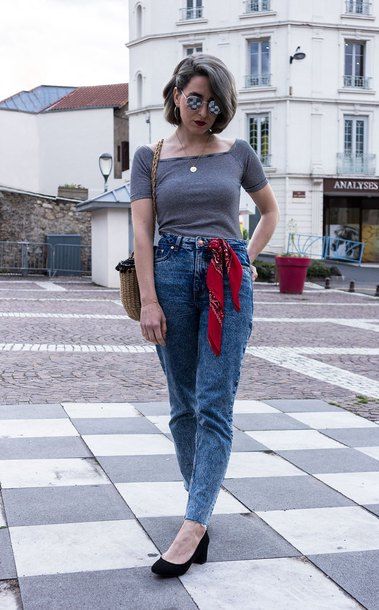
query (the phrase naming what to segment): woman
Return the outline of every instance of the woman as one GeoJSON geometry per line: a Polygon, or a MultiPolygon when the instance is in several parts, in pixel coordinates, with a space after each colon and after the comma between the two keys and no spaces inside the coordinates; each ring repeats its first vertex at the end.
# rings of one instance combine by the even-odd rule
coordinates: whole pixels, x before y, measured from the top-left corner
{"type": "Polygon", "coordinates": [[[163,91],[165,119],[177,128],[163,143],[157,170],[157,219],[160,237],[156,247],[152,239],[152,196],[150,176],[155,146],[139,146],[134,156],[131,173],[131,194],[135,261],[141,296],[140,326],[143,337],[156,345],[158,356],[167,380],[170,405],[170,426],[188,500],[185,518],[175,539],[169,548],[152,567],[152,572],[165,576],[182,575],[193,562],[202,563],[206,561],[209,538],[207,527],[227,469],[233,438],[233,406],[239,380],[242,360],[252,329],[253,307],[253,281],[258,275],[251,263],[268,242],[279,219],[278,205],[258,157],[252,147],[243,139],[228,140],[218,137],[234,117],[237,106],[237,94],[233,76],[219,58],[206,54],[195,54],[180,61],[163,91]],[[262,215],[247,248],[241,234],[239,223],[240,185],[252,195],[262,215]]]}

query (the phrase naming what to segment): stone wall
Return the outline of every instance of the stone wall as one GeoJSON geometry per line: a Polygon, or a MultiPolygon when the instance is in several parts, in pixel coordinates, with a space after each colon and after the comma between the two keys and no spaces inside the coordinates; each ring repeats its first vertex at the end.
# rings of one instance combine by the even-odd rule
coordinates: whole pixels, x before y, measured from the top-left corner
{"type": "Polygon", "coordinates": [[[50,233],[57,234],[81,234],[81,245],[91,245],[91,212],[76,212],[76,202],[68,200],[4,190],[0,188],[0,241],[16,241],[25,240],[33,242],[45,242],[45,235],[50,233]]]}

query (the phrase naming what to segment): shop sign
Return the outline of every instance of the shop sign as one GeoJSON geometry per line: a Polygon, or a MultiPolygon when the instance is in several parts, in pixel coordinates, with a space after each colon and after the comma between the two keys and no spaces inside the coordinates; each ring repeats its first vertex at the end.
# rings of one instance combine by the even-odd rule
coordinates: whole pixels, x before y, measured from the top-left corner
{"type": "Polygon", "coordinates": [[[339,179],[335,178],[331,179],[329,178],[323,180],[324,184],[324,192],[341,193],[379,193],[379,180],[374,179],[372,180],[351,178],[349,179],[339,179]]]}

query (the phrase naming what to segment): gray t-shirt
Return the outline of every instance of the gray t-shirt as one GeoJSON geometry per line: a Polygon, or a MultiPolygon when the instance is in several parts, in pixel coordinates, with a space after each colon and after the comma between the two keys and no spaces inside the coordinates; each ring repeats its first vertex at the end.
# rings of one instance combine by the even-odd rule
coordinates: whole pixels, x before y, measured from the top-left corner
{"type": "MultiPolygon", "coordinates": [[[[189,236],[219,237],[228,239],[242,239],[239,221],[240,186],[247,192],[259,191],[268,183],[260,159],[249,143],[242,139],[237,138],[232,146],[228,151],[203,155],[196,161],[197,171],[191,173],[190,168],[197,156],[173,157],[159,160],[157,171],[156,193],[157,213],[157,221],[159,232],[178,234],[189,236]]],[[[132,163],[130,183],[130,201],[152,197],[151,180],[151,169],[154,152],[148,145],[141,145],[136,150],[132,163]]]]}

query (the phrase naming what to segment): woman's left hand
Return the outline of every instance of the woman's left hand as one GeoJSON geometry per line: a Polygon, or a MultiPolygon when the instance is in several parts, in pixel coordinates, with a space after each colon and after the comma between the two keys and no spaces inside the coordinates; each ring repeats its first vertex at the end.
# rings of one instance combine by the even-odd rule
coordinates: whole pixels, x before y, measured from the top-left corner
{"type": "Polygon", "coordinates": [[[252,272],[252,278],[254,282],[258,276],[258,273],[255,266],[252,264],[250,264],[251,274],[252,272]]]}

